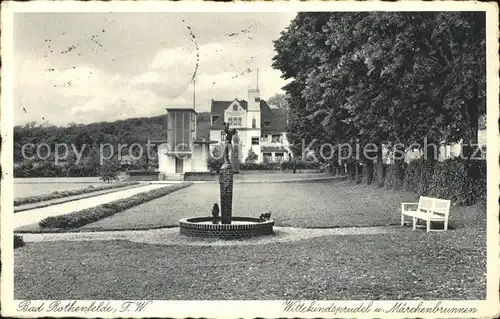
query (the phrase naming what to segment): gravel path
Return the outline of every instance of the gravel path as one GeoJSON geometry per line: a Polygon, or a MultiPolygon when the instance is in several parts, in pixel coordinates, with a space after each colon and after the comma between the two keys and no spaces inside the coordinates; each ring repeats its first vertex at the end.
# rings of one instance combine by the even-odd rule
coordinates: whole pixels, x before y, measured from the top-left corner
{"type": "Polygon", "coordinates": [[[64,215],[75,211],[93,207],[116,200],[133,196],[134,195],[166,186],[164,184],[160,184],[158,185],[147,185],[140,187],[135,187],[131,189],[121,190],[94,197],[81,199],[69,202],[36,209],[28,210],[16,213],[15,212],[14,219],[15,229],[20,227],[37,223],[43,219],[52,216],[64,215]]]}
{"type": "Polygon", "coordinates": [[[77,195],[67,196],[55,199],[48,200],[27,204],[19,205],[14,207],[14,212],[18,212],[35,209],[41,208],[54,205],[87,198],[95,197],[106,194],[112,193],[118,191],[125,190],[137,187],[141,187],[140,183],[133,185],[129,185],[118,188],[106,189],[96,191],[88,193],[79,194],[77,195]]]}
{"type": "Polygon", "coordinates": [[[260,245],[280,243],[309,239],[323,236],[342,235],[364,235],[381,234],[397,232],[406,232],[409,228],[393,227],[356,227],[342,228],[320,229],[310,229],[287,227],[274,227],[275,235],[263,236],[238,240],[225,240],[213,239],[191,238],[179,235],[179,229],[176,227],[159,229],[130,231],[119,231],[63,233],[43,233],[31,234],[27,233],[22,235],[25,242],[69,241],[90,241],[113,240],[126,240],[137,243],[167,245],[210,246],[260,245]]]}

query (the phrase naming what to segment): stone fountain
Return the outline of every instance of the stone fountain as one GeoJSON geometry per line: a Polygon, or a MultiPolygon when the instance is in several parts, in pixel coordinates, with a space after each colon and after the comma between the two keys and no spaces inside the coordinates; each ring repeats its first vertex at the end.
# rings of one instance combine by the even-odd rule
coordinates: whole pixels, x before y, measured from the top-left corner
{"type": "MultiPolygon", "coordinates": [[[[236,128],[230,129],[228,124],[224,122],[224,130],[226,134],[226,141],[224,147],[224,162],[220,170],[219,176],[220,194],[220,218],[216,214],[219,209],[216,203],[212,210],[212,216],[187,218],[179,221],[181,235],[193,237],[205,237],[212,238],[233,239],[273,234],[273,230],[274,222],[269,215],[262,214],[260,218],[246,217],[232,217],[232,211],[233,189],[233,165],[231,165],[229,153],[232,145],[233,136],[237,136],[236,128]]],[[[233,156],[233,160],[237,157],[233,156]]]]}

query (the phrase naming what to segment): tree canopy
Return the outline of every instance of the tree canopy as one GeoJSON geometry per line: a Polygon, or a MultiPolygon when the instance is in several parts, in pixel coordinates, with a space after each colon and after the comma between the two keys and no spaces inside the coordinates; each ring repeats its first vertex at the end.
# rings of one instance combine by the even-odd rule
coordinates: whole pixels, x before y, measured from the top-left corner
{"type": "Polygon", "coordinates": [[[290,117],[288,136],[296,152],[302,140],[317,139],[319,143],[374,143],[387,145],[421,143],[425,139],[434,142],[456,142],[473,143],[477,142],[478,121],[485,112],[485,15],[481,12],[326,12],[315,13],[307,12],[298,14],[288,27],[274,43],[276,54],[272,65],[283,72],[283,78],[293,80],[284,88],[287,93],[290,117]]]}

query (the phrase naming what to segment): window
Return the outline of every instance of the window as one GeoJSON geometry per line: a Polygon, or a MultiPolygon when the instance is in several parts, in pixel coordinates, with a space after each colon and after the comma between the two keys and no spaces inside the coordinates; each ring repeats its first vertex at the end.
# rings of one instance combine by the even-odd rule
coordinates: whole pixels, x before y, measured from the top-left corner
{"type": "Polygon", "coordinates": [[[283,161],[284,157],[284,153],[280,152],[276,152],[275,155],[276,162],[277,161],[283,161]]]}
{"type": "Polygon", "coordinates": [[[272,143],[280,143],[282,142],[281,135],[272,135],[272,143]]]}
{"type": "Polygon", "coordinates": [[[256,97],[254,101],[256,102],[260,102],[260,98],[258,97],[256,97]]]}
{"type": "Polygon", "coordinates": [[[268,135],[266,134],[262,134],[261,137],[261,141],[263,142],[267,142],[268,140],[268,135]]]}
{"type": "Polygon", "coordinates": [[[272,159],[272,153],[264,153],[262,154],[263,156],[263,160],[266,161],[271,161],[272,159]]]}
{"type": "Polygon", "coordinates": [[[256,128],[256,121],[255,116],[252,120],[252,128],[256,128]]]}
{"type": "Polygon", "coordinates": [[[252,137],[252,145],[259,145],[259,138],[257,137],[252,137]]]}
{"type": "Polygon", "coordinates": [[[212,118],[212,124],[217,121],[220,117],[219,115],[213,115],[212,118]]]}
{"type": "Polygon", "coordinates": [[[270,122],[269,121],[265,121],[264,124],[264,125],[266,128],[270,126],[270,122]]]}
{"type": "Polygon", "coordinates": [[[229,117],[228,122],[229,125],[233,125],[233,118],[231,117],[229,117]]]}
{"type": "Polygon", "coordinates": [[[239,117],[237,119],[237,125],[240,126],[242,125],[242,119],[243,118],[239,117]]]}
{"type": "Polygon", "coordinates": [[[238,111],[238,106],[239,105],[235,104],[233,106],[233,111],[238,111]]]}

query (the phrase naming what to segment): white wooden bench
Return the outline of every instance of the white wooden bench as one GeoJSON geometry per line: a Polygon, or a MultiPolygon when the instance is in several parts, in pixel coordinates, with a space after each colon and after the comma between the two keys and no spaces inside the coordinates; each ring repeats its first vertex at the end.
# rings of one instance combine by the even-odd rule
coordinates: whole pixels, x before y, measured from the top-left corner
{"type": "Polygon", "coordinates": [[[446,231],[448,227],[448,222],[449,212],[451,204],[451,200],[446,200],[428,197],[421,196],[418,203],[402,203],[401,208],[401,226],[403,226],[405,221],[405,216],[408,216],[412,218],[413,226],[414,231],[416,228],[417,219],[425,220],[427,232],[432,231],[446,231]],[[431,229],[430,224],[436,221],[440,221],[444,222],[444,229],[431,229]]]}

